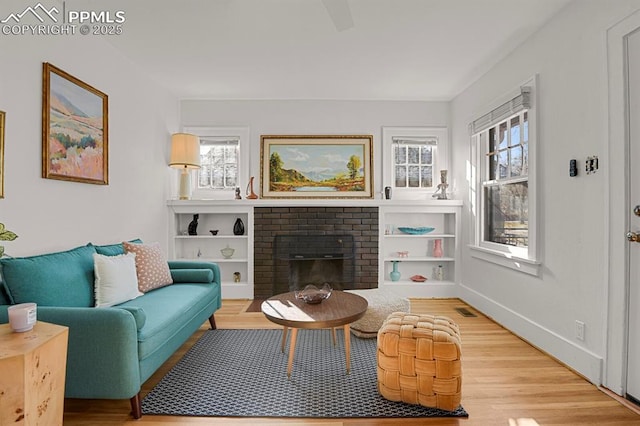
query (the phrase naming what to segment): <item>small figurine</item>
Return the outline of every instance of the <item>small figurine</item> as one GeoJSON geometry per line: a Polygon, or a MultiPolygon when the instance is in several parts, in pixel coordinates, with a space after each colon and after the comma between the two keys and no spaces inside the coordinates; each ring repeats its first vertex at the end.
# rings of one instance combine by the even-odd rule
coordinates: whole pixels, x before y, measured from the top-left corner
{"type": "Polygon", "coordinates": [[[442,183],[438,184],[436,192],[431,196],[434,198],[440,199],[444,200],[448,198],[447,197],[446,191],[449,185],[448,186],[447,179],[447,170],[441,170],[440,172],[441,178],[441,182],[442,183]]]}
{"type": "Polygon", "coordinates": [[[197,230],[199,214],[194,214],[193,216],[193,220],[189,223],[188,228],[188,234],[191,235],[197,235],[197,230]]]}
{"type": "Polygon", "coordinates": [[[236,187],[235,190],[235,199],[238,200],[242,199],[241,194],[241,192],[240,187],[236,187]]]}

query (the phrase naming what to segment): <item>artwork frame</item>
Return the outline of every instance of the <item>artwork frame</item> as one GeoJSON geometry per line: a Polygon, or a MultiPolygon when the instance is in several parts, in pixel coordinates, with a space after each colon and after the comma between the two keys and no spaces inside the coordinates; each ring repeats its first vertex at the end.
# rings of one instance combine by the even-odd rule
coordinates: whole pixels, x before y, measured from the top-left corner
{"type": "Polygon", "coordinates": [[[261,135],[260,192],[262,198],[335,198],[360,199],[373,198],[373,135],[261,135]],[[359,161],[352,157],[358,156],[359,161]]]}
{"type": "Polygon", "coordinates": [[[4,111],[0,111],[0,199],[4,198],[4,146],[5,124],[6,114],[4,111]]]}
{"type": "Polygon", "coordinates": [[[104,93],[75,77],[49,63],[43,63],[43,101],[42,124],[42,178],[102,185],[108,185],[108,96],[104,93]]]}

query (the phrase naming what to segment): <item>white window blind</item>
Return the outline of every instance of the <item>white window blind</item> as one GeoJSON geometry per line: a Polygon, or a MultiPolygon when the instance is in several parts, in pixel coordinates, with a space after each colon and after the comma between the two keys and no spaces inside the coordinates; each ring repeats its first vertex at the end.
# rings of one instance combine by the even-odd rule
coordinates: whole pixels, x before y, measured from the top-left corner
{"type": "Polygon", "coordinates": [[[438,139],[434,137],[435,138],[424,138],[402,137],[393,137],[392,140],[394,144],[415,145],[438,145],[438,139]]]}
{"type": "Polygon", "coordinates": [[[473,121],[470,125],[470,134],[474,135],[495,125],[511,116],[531,107],[531,87],[527,86],[523,86],[519,95],[501,105],[484,115],[473,121]]]}

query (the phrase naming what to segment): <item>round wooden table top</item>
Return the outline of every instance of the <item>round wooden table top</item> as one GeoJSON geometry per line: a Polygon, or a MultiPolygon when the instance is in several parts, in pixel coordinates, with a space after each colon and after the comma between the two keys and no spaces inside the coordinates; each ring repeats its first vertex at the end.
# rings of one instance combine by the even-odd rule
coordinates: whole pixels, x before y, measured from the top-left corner
{"type": "Polygon", "coordinates": [[[272,322],[287,327],[309,329],[317,329],[337,327],[349,324],[359,319],[365,314],[368,304],[365,298],[358,295],[342,291],[333,290],[329,298],[318,304],[310,304],[295,298],[294,291],[273,296],[262,303],[261,308],[264,315],[272,322]]]}

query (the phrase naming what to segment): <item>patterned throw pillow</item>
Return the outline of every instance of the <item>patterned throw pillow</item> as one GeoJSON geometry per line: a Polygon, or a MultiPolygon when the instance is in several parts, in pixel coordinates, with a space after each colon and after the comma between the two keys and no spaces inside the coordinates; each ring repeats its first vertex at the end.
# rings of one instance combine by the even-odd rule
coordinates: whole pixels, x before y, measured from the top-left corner
{"type": "Polygon", "coordinates": [[[139,290],[144,293],[173,283],[167,261],[161,252],[159,243],[141,244],[135,244],[127,242],[123,242],[125,253],[136,253],[135,259],[139,290]]]}

